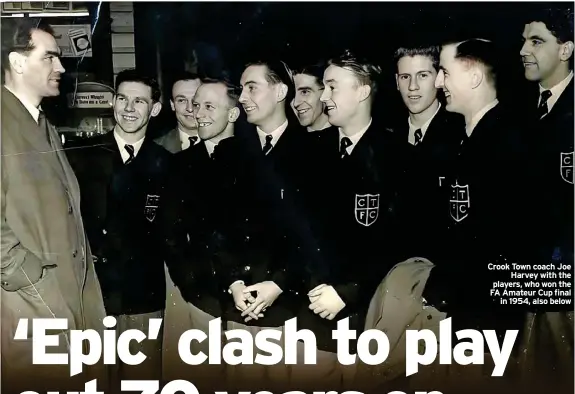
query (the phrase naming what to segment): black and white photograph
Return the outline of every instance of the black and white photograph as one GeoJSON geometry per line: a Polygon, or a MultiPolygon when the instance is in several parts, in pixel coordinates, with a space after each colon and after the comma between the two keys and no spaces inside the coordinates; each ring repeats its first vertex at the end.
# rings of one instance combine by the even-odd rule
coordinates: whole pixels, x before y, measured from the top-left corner
{"type": "Polygon", "coordinates": [[[475,394],[565,394],[574,393],[574,118],[573,64],[575,44],[573,2],[94,2],[2,3],[1,182],[0,284],[2,393],[15,394],[158,392],[165,394],[234,393],[475,394]]]}

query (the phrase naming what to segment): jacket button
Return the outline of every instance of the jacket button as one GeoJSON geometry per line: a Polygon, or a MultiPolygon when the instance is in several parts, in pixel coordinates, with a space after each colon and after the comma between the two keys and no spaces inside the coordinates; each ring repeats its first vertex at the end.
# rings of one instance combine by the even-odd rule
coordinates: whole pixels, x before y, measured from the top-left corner
{"type": "Polygon", "coordinates": [[[77,250],[73,250],[75,251],[72,253],[73,258],[76,258],[77,254],[77,250]]]}
{"type": "Polygon", "coordinates": [[[68,213],[71,214],[72,214],[73,210],[72,206],[70,204],[68,208],[68,213]]]}

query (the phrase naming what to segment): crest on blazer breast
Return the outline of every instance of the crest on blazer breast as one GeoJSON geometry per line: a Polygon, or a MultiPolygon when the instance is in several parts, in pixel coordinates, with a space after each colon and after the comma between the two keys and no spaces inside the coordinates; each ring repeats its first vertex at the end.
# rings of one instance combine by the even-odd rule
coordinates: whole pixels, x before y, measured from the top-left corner
{"type": "Polygon", "coordinates": [[[359,223],[366,227],[372,225],[377,220],[379,212],[380,198],[380,194],[356,194],[355,203],[355,217],[358,223],[359,223]]]}
{"type": "Polygon", "coordinates": [[[564,181],[568,183],[573,184],[573,158],[574,152],[566,153],[561,152],[561,164],[560,166],[561,176],[564,181]]]}
{"type": "Polygon", "coordinates": [[[459,185],[456,181],[456,185],[451,185],[450,198],[450,215],[456,222],[460,222],[465,219],[468,215],[468,211],[470,206],[470,198],[469,185],[459,185]]]}
{"type": "Polygon", "coordinates": [[[144,214],[146,218],[149,222],[153,222],[155,219],[159,205],[159,202],[160,196],[156,195],[147,195],[146,200],[145,208],[144,210],[144,214]]]}

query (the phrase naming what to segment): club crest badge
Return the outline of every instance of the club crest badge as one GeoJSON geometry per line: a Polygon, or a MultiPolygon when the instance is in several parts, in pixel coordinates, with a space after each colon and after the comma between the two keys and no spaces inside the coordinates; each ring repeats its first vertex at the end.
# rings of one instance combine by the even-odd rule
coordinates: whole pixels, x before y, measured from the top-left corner
{"type": "Polygon", "coordinates": [[[468,212],[470,205],[470,200],[469,185],[464,185],[462,186],[457,183],[455,185],[451,185],[450,212],[451,217],[457,222],[461,222],[463,220],[468,216],[468,212]]]}
{"type": "Polygon", "coordinates": [[[379,212],[380,194],[370,194],[360,195],[356,194],[355,203],[355,217],[357,222],[367,227],[373,224],[377,220],[379,212]]]}
{"type": "Polygon", "coordinates": [[[561,163],[560,168],[561,172],[561,176],[564,181],[568,183],[573,184],[573,159],[574,151],[569,153],[561,153],[561,163]]]}
{"type": "Polygon", "coordinates": [[[146,200],[146,202],[144,212],[146,218],[149,222],[153,222],[155,219],[159,205],[159,202],[160,196],[156,195],[147,195],[146,200]]]}

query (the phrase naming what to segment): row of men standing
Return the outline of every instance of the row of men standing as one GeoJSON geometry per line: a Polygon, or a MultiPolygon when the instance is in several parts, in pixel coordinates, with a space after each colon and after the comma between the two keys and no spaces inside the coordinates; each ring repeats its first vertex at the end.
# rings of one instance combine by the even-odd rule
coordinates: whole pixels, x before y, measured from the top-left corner
{"type": "MultiPolygon", "coordinates": [[[[572,89],[572,32],[565,36],[540,21],[526,25],[522,51],[527,79],[536,80],[560,100],[542,100],[539,126],[544,125],[549,143],[541,143],[540,128],[520,124],[497,100],[496,80],[497,70],[491,42],[472,40],[444,46],[442,50],[406,48],[397,51],[397,86],[410,113],[407,124],[389,125],[371,109],[380,68],[346,53],[315,73],[313,67],[290,70],[284,65],[265,62],[248,65],[242,75],[240,91],[225,79],[178,78],[174,83],[171,103],[179,126],[156,143],[145,138],[149,120],[160,112],[159,90],[155,81],[132,69],[117,76],[114,110],[117,123],[114,132],[89,142],[90,148],[70,149],[68,156],[80,183],[82,214],[108,314],[119,316],[117,327],[147,329],[147,318],[163,317],[165,301],[164,260],[187,309],[164,322],[166,331],[184,320],[183,328],[207,328],[208,320],[221,316],[227,329],[249,327],[254,334],[260,327],[281,328],[286,320],[298,316],[299,328],[310,328],[316,335],[325,373],[336,382],[346,373],[336,366],[331,332],[336,321],[350,316],[352,329],[363,330],[370,300],[380,282],[395,264],[410,256],[425,256],[437,264],[425,294],[427,302],[455,315],[455,323],[465,329],[476,323],[489,329],[497,319],[486,319],[488,290],[486,264],[501,259],[533,259],[533,254],[572,261],[572,215],[572,176],[567,167],[572,159],[572,95],[565,89],[572,89]],[[533,233],[526,219],[525,211],[545,221],[546,231],[533,233]],[[516,190],[516,209],[508,210],[497,192],[516,190]],[[527,210],[531,200],[523,197],[541,198],[543,209],[527,210]],[[240,125],[240,106],[245,110],[248,125],[240,125]],[[301,125],[290,121],[289,102],[301,125]],[[486,280],[460,280],[464,273],[486,280]],[[526,154],[535,165],[524,171],[526,154]],[[437,95],[445,91],[446,103],[441,104],[437,95]],[[535,247],[523,248],[526,239],[535,247]],[[159,144],[175,154],[172,158],[159,144]]],[[[158,375],[161,341],[144,350],[150,359],[150,373],[158,375]]],[[[48,86],[62,70],[56,66],[47,74],[48,86]]],[[[7,292],[10,281],[3,266],[3,287],[7,292]]],[[[263,372],[254,370],[254,380],[260,380],[263,372]]],[[[293,373],[303,376],[305,369],[293,373]]]]}

